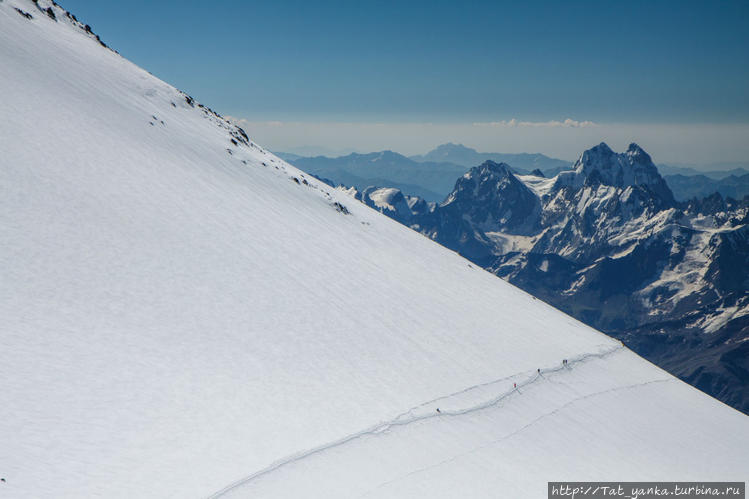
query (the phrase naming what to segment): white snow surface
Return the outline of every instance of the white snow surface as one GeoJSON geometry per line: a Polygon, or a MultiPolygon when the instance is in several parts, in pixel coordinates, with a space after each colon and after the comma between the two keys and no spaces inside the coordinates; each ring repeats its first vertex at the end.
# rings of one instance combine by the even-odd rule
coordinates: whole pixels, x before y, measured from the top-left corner
{"type": "Polygon", "coordinates": [[[400,190],[395,188],[382,188],[372,191],[369,195],[376,207],[396,211],[397,209],[395,199],[398,194],[400,194],[400,190]]]}
{"type": "Polygon", "coordinates": [[[534,175],[516,175],[516,177],[532,190],[540,197],[547,195],[553,186],[556,180],[556,176],[550,178],[538,177],[534,175]]]}
{"type": "Polygon", "coordinates": [[[677,380],[606,337],[472,265],[454,253],[302,173],[256,145],[229,142],[236,128],[204,109],[190,106],[180,92],[102,46],[65,18],[59,7],[55,22],[26,0],[3,0],[0,4],[0,453],[0,498],[389,497],[544,497],[547,480],[746,480],[749,473],[749,419],[677,380]],[[334,207],[336,200],[348,207],[349,215],[334,207]],[[14,6],[34,15],[27,20],[14,6]]]}

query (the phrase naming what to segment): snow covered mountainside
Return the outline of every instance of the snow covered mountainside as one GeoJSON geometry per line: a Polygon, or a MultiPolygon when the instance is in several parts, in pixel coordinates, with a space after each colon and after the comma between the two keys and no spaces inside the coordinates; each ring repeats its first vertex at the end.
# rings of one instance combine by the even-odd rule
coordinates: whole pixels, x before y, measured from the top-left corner
{"type": "Polygon", "coordinates": [[[429,204],[391,189],[372,189],[351,193],[362,201],[471,259],[476,263],[585,322],[620,339],[637,352],[704,391],[749,414],[749,402],[749,197],[739,202],[716,194],[700,201],[678,204],[648,154],[635,144],[619,155],[603,143],[584,152],[571,170],[550,178],[532,175],[515,175],[507,165],[487,162],[469,171],[456,182],[454,190],[442,204],[429,204]],[[409,199],[397,211],[376,202],[381,191],[386,190],[392,199],[409,199]]]}
{"type": "Polygon", "coordinates": [[[605,336],[475,266],[463,258],[281,161],[212,111],[98,43],[95,36],[48,0],[1,0],[0,5],[0,351],[0,498],[398,497],[543,497],[548,479],[676,480],[680,479],[747,480],[749,418],[690,387],[605,336]]]}

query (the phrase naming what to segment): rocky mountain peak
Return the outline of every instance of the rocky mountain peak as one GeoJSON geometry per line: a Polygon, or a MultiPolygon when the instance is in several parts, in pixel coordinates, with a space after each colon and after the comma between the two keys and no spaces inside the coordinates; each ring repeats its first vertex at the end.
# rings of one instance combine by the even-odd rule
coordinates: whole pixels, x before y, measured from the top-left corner
{"type": "Polygon", "coordinates": [[[668,207],[675,203],[673,196],[665,181],[660,175],[650,156],[637,144],[631,143],[625,153],[616,153],[607,144],[603,142],[598,145],[583,152],[573,167],[572,171],[559,173],[554,188],[570,187],[576,190],[585,186],[606,185],[624,189],[628,187],[639,187],[658,197],[668,207]]]}
{"type": "Polygon", "coordinates": [[[504,190],[508,184],[514,184],[519,187],[526,187],[513,174],[510,166],[505,163],[498,163],[490,160],[486,160],[480,165],[472,168],[457,180],[453,191],[448,198],[447,203],[457,198],[461,197],[461,193],[470,192],[473,196],[480,190],[486,196],[493,197],[498,195],[504,190]]]}
{"type": "Polygon", "coordinates": [[[503,162],[499,163],[491,160],[486,160],[479,166],[470,170],[469,174],[485,177],[486,176],[493,176],[506,177],[512,174],[512,171],[509,165],[503,162]]]}
{"type": "Polygon", "coordinates": [[[456,182],[455,187],[442,206],[449,211],[457,210],[484,230],[495,230],[500,227],[509,230],[525,230],[534,223],[534,216],[539,210],[539,200],[533,192],[513,174],[509,165],[488,160],[480,165],[471,169],[456,182]]]}
{"type": "Polygon", "coordinates": [[[652,159],[638,144],[634,143],[630,143],[625,153],[629,157],[631,158],[633,163],[652,163],[652,159]]]}

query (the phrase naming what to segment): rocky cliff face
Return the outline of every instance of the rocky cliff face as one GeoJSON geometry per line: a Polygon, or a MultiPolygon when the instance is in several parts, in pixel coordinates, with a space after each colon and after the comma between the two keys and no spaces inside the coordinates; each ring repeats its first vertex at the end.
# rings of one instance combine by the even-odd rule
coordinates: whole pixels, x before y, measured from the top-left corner
{"type": "Polygon", "coordinates": [[[743,411],[749,413],[749,249],[749,197],[740,202],[717,195],[678,204],[647,153],[632,143],[624,153],[616,153],[603,143],[584,152],[571,170],[548,180],[536,175],[520,176],[513,174],[508,165],[487,161],[459,178],[451,195],[440,205],[425,203],[397,192],[404,200],[396,210],[370,200],[365,202],[583,321],[621,339],[639,353],[705,391],[743,411]]]}
{"type": "Polygon", "coordinates": [[[537,230],[541,205],[540,201],[533,191],[519,180],[511,171],[507,164],[488,161],[473,169],[457,180],[453,191],[440,206],[440,211],[445,212],[450,216],[463,218],[473,226],[483,231],[509,230],[515,233],[532,233],[537,230]]]}

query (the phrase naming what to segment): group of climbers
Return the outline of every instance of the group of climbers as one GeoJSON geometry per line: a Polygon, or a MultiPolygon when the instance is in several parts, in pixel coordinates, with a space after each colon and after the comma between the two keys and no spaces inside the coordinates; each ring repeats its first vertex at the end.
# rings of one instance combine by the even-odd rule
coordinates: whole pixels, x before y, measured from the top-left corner
{"type": "MultiPolygon", "coordinates": [[[[567,359],[563,359],[562,362],[562,366],[565,367],[569,364],[567,359]]],[[[513,383],[513,390],[517,390],[517,382],[513,383]]],[[[438,408],[435,409],[438,414],[442,414],[442,411],[438,408]]],[[[538,368],[537,371],[538,375],[542,374],[541,373],[541,368],[538,368]]]]}

